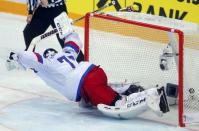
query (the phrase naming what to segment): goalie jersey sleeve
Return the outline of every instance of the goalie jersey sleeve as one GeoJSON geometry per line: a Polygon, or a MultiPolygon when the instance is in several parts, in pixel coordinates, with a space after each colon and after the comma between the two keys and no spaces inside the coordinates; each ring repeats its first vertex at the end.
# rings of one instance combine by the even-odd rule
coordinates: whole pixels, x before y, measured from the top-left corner
{"type": "Polygon", "coordinates": [[[62,94],[67,98],[70,100],[74,101],[78,101],[81,99],[80,96],[80,91],[83,84],[84,79],[89,72],[94,66],[94,65],[88,62],[83,62],[77,63],[76,60],[77,55],[79,47],[79,43],[75,43],[78,42],[70,38],[69,44],[68,42],[66,42],[67,44],[65,48],[64,47],[64,52],[57,53],[54,57],[44,59],[40,54],[36,53],[23,51],[23,52],[18,53],[18,62],[27,68],[33,69],[38,76],[46,82],[46,84],[50,86],[55,89],[62,94]]]}
{"type": "Polygon", "coordinates": [[[75,32],[73,32],[71,33],[64,38],[65,42],[64,41],[64,46],[63,51],[67,53],[69,53],[74,56],[75,60],[77,58],[78,54],[80,51],[80,50],[83,46],[83,45],[80,39],[78,34],[75,32]]]}

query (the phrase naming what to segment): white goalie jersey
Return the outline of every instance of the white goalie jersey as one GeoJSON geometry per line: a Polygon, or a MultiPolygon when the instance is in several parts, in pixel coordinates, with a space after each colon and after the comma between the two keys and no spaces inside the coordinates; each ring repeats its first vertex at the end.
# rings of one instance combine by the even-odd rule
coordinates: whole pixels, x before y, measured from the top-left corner
{"type": "Polygon", "coordinates": [[[55,89],[62,94],[67,98],[70,100],[75,101],[79,101],[80,99],[80,90],[83,83],[84,78],[89,71],[91,70],[94,65],[90,64],[91,63],[85,62],[77,63],[76,58],[79,52],[81,46],[82,46],[78,36],[76,33],[72,33],[71,36],[65,39],[65,43],[64,52],[60,52],[55,55],[52,57],[45,58],[38,53],[30,52],[25,51],[17,53],[18,60],[18,64],[19,63],[26,68],[29,68],[33,70],[39,76],[50,86],[55,89]]]}

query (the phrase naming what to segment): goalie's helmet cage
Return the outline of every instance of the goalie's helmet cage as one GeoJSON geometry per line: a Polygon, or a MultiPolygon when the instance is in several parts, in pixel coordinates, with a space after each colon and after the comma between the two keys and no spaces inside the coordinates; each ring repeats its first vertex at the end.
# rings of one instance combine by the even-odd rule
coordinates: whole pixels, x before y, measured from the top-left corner
{"type": "Polygon", "coordinates": [[[110,83],[127,81],[128,82],[139,82],[145,85],[155,84],[164,85],[171,83],[178,85],[179,89],[178,96],[178,104],[174,110],[170,109],[172,113],[168,113],[162,118],[155,118],[155,116],[147,115],[150,120],[152,118],[170,124],[178,124],[181,126],[185,126],[185,124],[189,124],[199,122],[199,117],[195,117],[199,115],[199,107],[198,100],[199,90],[197,86],[199,83],[198,79],[199,69],[199,40],[198,33],[194,33],[198,27],[191,23],[187,24],[182,21],[138,13],[128,12],[117,13],[115,14],[87,14],[85,20],[85,56],[86,60],[99,65],[105,70],[110,83]],[[172,45],[172,48],[174,48],[173,57],[171,61],[172,65],[167,72],[160,69],[160,56],[168,45],[172,45]],[[190,97],[189,88],[193,88],[195,92],[191,94],[195,97],[190,97]]]}
{"type": "Polygon", "coordinates": [[[43,57],[46,58],[51,57],[58,53],[55,49],[51,48],[49,48],[45,50],[43,54],[43,57]]]}

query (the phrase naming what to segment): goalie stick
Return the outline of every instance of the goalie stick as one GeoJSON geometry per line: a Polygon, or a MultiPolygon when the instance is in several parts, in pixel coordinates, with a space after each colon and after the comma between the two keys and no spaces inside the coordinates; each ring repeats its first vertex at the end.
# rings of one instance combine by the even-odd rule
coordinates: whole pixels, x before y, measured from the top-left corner
{"type": "MultiPolygon", "coordinates": [[[[108,4],[103,6],[96,10],[90,13],[96,13],[103,10],[108,7],[113,6],[111,5],[115,6],[115,2],[113,1],[112,1],[108,4]]],[[[72,24],[73,24],[85,18],[85,16],[83,16],[73,21],[72,24]]]]}
{"type": "MultiPolygon", "coordinates": [[[[33,51],[35,50],[36,44],[45,39],[56,34],[60,33],[60,31],[56,28],[54,28],[54,29],[50,31],[40,35],[34,38],[30,45],[31,45],[35,46],[33,47],[33,51]]],[[[104,9],[111,6],[115,6],[115,2],[114,4],[115,1],[112,0],[109,4],[105,5],[98,9],[90,13],[96,13],[103,10],[104,9]]],[[[125,7],[127,8],[119,9],[120,12],[128,11],[129,12],[136,12],[136,10],[132,5],[130,6],[125,7]]],[[[85,18],[85,16],[83,16],[71,22],[71,24],[74,24],[79,21],[85,18]]]]}
{"type": "MultiPolygon", "coordinates": [[[[97,2],[97,7],[100,8],[104,6],[107,2],[109,0],[99,0],[98,4],[97,2]]],[[[117,11],[118,11],[122,8],[121,7],[118,1],[118,0],[112,0],[110,1],[114,1],[115,5],[114,3],[114,6],[116,10],[117,11]]]]}

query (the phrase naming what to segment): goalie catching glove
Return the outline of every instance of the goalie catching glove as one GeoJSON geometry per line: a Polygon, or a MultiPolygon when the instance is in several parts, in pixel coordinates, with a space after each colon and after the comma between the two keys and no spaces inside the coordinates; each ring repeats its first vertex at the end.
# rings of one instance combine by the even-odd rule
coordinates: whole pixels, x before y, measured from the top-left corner
{"type": "Polygon", "coordinates": [[[14,52],[10,52],[9,59],[10,60],[15,60],[16,61],[18,59],[16,54],[14,52]]]}
{"type": "Polygon", "coordinates": [[[16,69],[20,70],[21,69],[25,70],[25,68],[17,62],[18,58],[17,54],[13,52],[10,52],[9,56],[5,64],[6,64],[6,67],[8,71],[10,71],[16,69]]]}

